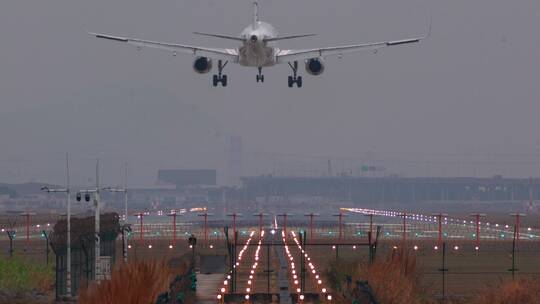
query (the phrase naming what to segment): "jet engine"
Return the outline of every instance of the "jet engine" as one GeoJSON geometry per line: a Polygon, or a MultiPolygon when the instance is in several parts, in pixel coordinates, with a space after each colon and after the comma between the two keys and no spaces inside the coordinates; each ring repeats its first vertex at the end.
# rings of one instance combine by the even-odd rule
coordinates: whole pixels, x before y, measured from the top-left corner
{"type": "Polygon", "coordinates": [[[197,57],[194,62],[193,67],[193,68],[197,73],[204,74],[209,72],[212,68],[212,61],[210,58],[204,57],[197,57]]]}
{"type": "Polygon", "coordinates": [[[316,76],[320,75],[324,72],[325,66],[323,60],[320,58],[314,58],[306,60],[305,65],[306,71],[310,74],[316,76]]]}

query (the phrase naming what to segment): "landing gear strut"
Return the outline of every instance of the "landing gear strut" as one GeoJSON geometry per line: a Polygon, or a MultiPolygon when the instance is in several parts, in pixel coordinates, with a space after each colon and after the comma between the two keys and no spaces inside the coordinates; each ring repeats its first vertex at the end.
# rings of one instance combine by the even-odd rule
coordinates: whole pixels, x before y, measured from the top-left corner
{"type": "Polygon", "coordinates": [[[256,79],[257,83],[260,82],[264,83],[264,75],[262,75],[262,67],[258,67],[258,75],[256,75],[256,79]]]}
{"type": "Polygon", "coordinates": [[[298,88],[302,87],[302,76],[297,76],[298,66],[298,62],[296,61],[294,61],[292,65],[290,62],[288,63],[291,68],[293,71],[293,76],[289,76],[288,79],[288,85],[289,87],[293,87],[296,82],[298,88]]]}
{"type": "Polygon", "coordinates": [[[223,87],[226,87],[227,85],[227,75],[225,74],[222,75],[222,72],[226,65],[227,65],[228,61],[225,61],[225,63],[222,62],[222,60],[218,60],[218,72],[217,76],[215,73],[213,76],[213,86],[216,87],[217,87],[218,83],[221,83],[223,87]]]}

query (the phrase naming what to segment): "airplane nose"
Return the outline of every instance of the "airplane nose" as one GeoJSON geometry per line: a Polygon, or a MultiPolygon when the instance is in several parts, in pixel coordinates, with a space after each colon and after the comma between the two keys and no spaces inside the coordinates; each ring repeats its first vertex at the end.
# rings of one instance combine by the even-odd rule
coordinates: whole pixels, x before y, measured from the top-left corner
{"type": "Polygon", "coordinates": [[[256,35],[253,35],[250,37],[250,41],[254,43],[258,41],[258,37],[256,35]]]}

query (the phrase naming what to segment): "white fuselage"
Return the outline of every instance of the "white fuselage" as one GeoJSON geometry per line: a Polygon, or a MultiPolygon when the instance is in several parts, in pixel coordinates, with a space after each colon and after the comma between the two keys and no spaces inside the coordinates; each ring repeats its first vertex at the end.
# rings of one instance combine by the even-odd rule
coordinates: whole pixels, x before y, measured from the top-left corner
{"type": "Polygon", "coordinates": [[[275,56],[278,50],[274,45],[274,42],[267,42],[266,39],[272,38],[276,38],[278,34],[276,29],[271,25],[265,22],[257,21],[247,27],[242,31],[241,36],[245,41],[238,49],[239,59],[239,64],[243,66],[258,67],[265,67],[274,65],[276,63],[275,56]]]}

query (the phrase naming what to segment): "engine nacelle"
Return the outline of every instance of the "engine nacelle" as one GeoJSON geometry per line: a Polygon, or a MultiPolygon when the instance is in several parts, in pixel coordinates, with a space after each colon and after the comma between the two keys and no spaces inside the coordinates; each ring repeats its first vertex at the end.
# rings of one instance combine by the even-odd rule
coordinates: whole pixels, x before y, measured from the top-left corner
{"type": "Polygon", "coordinates": [[[321,75],[324,72],[325,66],[323,61],[322,58],[314,58],[306,60],[305,64],[305,68],[308,73],[315,76],[321,75]]]}
{"type": "Polygon", "coordinates": [[[212,68],[212,61],[210,58],[204,57],[197,57],[194,62],[193,67],[193,68],[197,73],[204,74],[210,72],[212,68]]]}

